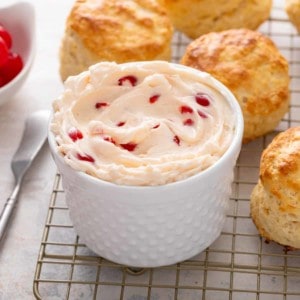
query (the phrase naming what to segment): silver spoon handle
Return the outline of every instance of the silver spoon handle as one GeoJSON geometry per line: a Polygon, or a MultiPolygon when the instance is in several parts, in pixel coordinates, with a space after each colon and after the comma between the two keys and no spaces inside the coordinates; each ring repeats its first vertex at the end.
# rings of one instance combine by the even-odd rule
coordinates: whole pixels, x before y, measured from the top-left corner
{"type": "Polygon", "coordinates": [[[16,204],[20,188],[21,184],[20,182],[16,184],[15,187],[10,196],[6,201],[0,215],[0,245],[3,238],[11,215],[16,204]]]}

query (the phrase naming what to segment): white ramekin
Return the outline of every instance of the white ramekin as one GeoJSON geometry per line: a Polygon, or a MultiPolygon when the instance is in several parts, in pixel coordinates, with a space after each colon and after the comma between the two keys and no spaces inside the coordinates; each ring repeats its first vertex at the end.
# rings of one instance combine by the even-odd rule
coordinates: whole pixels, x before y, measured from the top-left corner
{"type": "MultiPolygon", "coordinates": [[[[98,179],[79,171],[75,170],[65,163],[63,157],[58,151],[53,133],[49,130],[49,141],[51,152],[61,175],[67,203],[73,225],[81,240],[92,250],[99,255],[114,262],[134,267],[154,267],[176,263],[192,257],[201,252],[219,237],[224,224],[231,190],[234,167],[241,148],[241,144],[243,133],[243,119],[240,107],[232,93],[222,84],[207,74],[182,65],[171,64],[179,70],[185,70],[201,77],[205,76],[207,83],[218,90],[224,95],[232,109],[235,120],[235,132],[230,146],[223,156],[212,166],[198,174],[181,181],[160,186],[143,187],[139,186],[121,186],[98,179]]],[[[144,62],[134,62],[140,64],[144,62]]]]}

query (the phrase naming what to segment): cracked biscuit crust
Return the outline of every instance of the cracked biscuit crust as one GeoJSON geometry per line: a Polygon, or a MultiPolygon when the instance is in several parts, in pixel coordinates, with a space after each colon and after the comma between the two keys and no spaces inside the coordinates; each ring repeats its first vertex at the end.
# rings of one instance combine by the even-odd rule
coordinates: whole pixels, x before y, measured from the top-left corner
{"type": "Polygon", "coordinates": [[[118,63],[143,60],[170,60],[171,56],[171,41],[173,33],[173,26],[169,18],[165,9],[154,0],[138,0],[134,1],[126,0],[77,0],[74,4],[67,19],[65,31],[60,50],[60,72],[62,80],[65,80],[68,76],[77,74],[85,70],[91,65],[101,61],[114,61],[118,63]]]}
{"type": "Polygon", "coordinates": [[[269,17],[272,5],[272,0],[216,0],[212,1],[208,0],[159,0],[166,8],[175,27],[184,33],[190,38],[195,39],[204,34],[214,31],[219,31],[237,28],[241,28],[256,29],[269,17]]]}

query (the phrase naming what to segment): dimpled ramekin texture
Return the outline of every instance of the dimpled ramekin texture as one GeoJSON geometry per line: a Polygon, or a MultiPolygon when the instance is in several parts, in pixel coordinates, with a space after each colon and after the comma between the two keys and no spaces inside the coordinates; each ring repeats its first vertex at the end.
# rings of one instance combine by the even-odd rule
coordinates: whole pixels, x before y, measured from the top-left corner
{"type": "Polygon", "coordinates": [[[201,252],[215,240],[220,234],[225,221],[233,173],[234,159],[225,161],[217,167],[203,172],[202,176],[195,176],[182,181],[163,186],[145,187],[120,186],[93,178],[85,174],[75,171],[69,167],[60,156],[56,162],[62,175],[63,185],[70,214],[74,227],[80,238],[91,250],[103,257],[114,262],[135,267],[154,267],[176,263],[189,258],[201,252]]]}

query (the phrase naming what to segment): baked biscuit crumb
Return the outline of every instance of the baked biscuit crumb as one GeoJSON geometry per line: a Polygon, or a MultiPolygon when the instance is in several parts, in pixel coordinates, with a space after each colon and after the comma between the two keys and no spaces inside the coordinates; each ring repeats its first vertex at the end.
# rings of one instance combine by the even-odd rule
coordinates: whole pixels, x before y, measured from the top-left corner
{"type": "Polygon", "coordinates": [[[264,151],[261,158],[260,171],[260,179],[252,192],[250,202],[251,216],[261,236],[271,241],[274,241],[286,247],[286,249],[300,249],[300,127],[293,127],[277,135],[264,151]]]}

